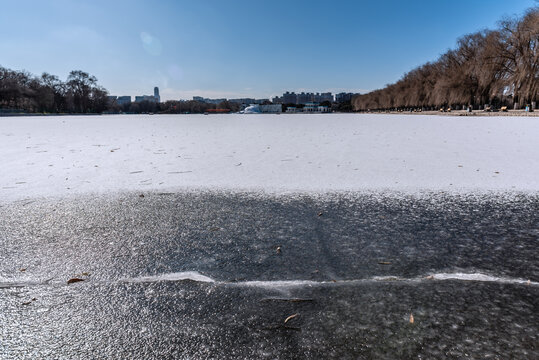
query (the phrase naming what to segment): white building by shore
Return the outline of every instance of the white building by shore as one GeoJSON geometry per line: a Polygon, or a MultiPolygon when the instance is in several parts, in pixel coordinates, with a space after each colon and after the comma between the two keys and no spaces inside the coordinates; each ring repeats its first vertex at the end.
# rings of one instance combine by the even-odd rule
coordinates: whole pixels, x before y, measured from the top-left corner
{"type": "Polygon", "coordinates": [[[280,104],[263,105],[255,104],[251,104],[251,105],[245,108],[242,112],[242,113],[247,114],[268,113],[281,113],[282,111],[282,105],[280,104]]]}
{"type": "Polygon", "coordinates": [[[321,106],[317,103],[309,102],[302,108],[298,107],[287,107],[286,112],[287,113],[330,113],[332,109],[327,106],[321,106]]]}

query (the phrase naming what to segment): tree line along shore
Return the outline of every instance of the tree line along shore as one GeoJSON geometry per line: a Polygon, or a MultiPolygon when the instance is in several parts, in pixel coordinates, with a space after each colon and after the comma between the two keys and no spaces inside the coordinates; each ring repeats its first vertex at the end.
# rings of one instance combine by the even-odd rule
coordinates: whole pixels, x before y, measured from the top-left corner
{"type": "Polygon", "coordinates": [[[511,109],[533,108],[537,105],[539,84],[539,6],[528,9],[520,18],[506,18],[499,22],[498,28],[494,30],[485,30],[463,36],[457,42],[457,47],[446,52],[433,62],[429,62],[410,71],[395,83],[378,90],[354,97],[352,103],[356,111],[389,110],[396,111],[408,110],[471,109],[500,109],[504,107],[511,109]]]}
{"type": "Polygon", "coordinates": [[[27,72],[8,69],[0,66],[0,115],[63,114],[140,113],[204,113],[212,109],[227,109],[232,112],[240,110],[240,104],[225,101],[219,104],[213,104],[190,100],[186,101],[168,101],[161,103],[150,101],[134,102],[122,105],[109,101],[108,91],[97,83],[96,77],[80,70],[72,70],[65,81],[60,80],[58,76],[45,73],[38,77],[27,72]]]}

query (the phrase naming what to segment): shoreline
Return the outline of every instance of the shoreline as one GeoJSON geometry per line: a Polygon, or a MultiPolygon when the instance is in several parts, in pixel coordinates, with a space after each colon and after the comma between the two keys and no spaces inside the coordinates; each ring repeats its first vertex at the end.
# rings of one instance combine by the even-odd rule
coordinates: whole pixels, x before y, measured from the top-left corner
{"type": "MultiPolygon", "coordinates": [[[[465,110],[455,110],[448,112],[442,112],[434,110],[432,111],[370,111],[346,112],[331,112],[326,114],[355,114],[359,115],[366,114],[375,114],[406,115],[427,115],[450,116],[470,116],[511,117],[517,116],[522,117],[539,117],[539,110],[535,110],[534,112],[527,112],[524,110],[509,110],[505,112],[500,111],[492,112],[493,111],[487,112],[483,110],[475,110],[470,113],[465,110]]],[[[0,118],[5,117],[17,117],[40,116],[46,117],[55,116],[99,116],[122,115],[201,115],[205,113],[192,113],[186,114],[180,113],[176,114],[162,113],[155,113],[151,114],[145,113],[134,114],[128,113],[77,113],[73,114],[67,113],[0,113],[0,118]]],[[[285,112],[280,113],[280,115],[302,115],[299,113],[289,114],[285,112]]],[[[276,115],[272,113],[273,114],[255,114],[258,115],[276,115]]],[[[226,115],[233,115],[238,113],[230,113],[226,115]]],[[[313,115],[311,114],[303,114],[306,115],[313,115]]]]}
{"type": "Polygon", "coordinates": [[[494,112],[488,112],[481,110],[475,110],[470,113],[465,110],[455,110],[448,112],[442,112],[434,110],[432,111],[418,111],[420,112],[412,111],[376,111],[356,112],[356,114],[379,114],[402,115],[424,115],[455,116],[487,116],[494,117],[496,116],[505,117],[509,116],[510,117],[518,116],[523,117],[539,117],[539,111],[537,110],[533,112],[527,112],[524,110],[509,110],[505,112],[500,111],[494,112]]]}

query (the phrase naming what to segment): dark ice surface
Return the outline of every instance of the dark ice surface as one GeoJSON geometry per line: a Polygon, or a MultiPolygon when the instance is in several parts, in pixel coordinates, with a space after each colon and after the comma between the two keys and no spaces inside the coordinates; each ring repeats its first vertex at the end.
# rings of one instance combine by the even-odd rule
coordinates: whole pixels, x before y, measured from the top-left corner
{"type": "Polygon", "coordinates": [[[0,204],[0,359],[68,358],[195,359],[409,359],[456,358],[539,359],[539,195],[530,194],[468,194],[426,193],[411,195],[392,193],[355,193],[275,195],[233,192],[182,192],[174,193],[132,193],[26,200],[0,204]],[[71,278],[85,280],[68,284],[71,278]]]}

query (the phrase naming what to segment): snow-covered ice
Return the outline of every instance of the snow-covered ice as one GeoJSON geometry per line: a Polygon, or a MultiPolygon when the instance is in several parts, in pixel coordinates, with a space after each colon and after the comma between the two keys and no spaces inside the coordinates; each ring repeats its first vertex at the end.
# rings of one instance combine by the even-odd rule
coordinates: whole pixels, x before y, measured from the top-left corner
{"type": "Polygon", "coordinates": [[[408,192],[425,191],[539,191],[539,117],[470,117],[336,114],[296,115],[145,115],[14,117],[0,118],[0,155],[1,159],[0,202],[30,197],[132,190],[136,191],[186,189],[262,190],[268,192],[313,191],[376,191],[383,190],[408,192]]]}

